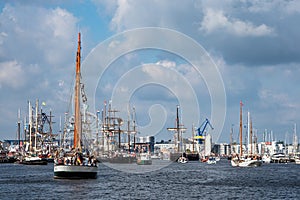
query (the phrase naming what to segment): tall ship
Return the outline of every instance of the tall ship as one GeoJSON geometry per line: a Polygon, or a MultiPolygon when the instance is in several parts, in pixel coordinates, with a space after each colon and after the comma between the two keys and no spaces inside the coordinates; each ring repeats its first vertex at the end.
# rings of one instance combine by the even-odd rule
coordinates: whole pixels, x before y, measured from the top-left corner
{"type": "MultiPolygon", "coordinates": [[[[23,140],[21,140],[21,112],[19,108],[18,113],[18,132],[17,130],[18,140],[17,144],[9,153],[13,154],[16,159],[16,163],[28,165],[47,165],[48,162],[53,162],[54,138],[55,134],[53,134],[52,129],[52,117],[51,110],[49,116],[39,105],[39,101],[40,100],[36,99],[35,108],[34,110],[30,101],[28,101],[28,123],[25,115],[24,122],[24,131],[23,140]]],[[[45,105],[44,101],[41,105],[45,105]]]]}
{"type": "Polygon", "coordinates": [[[136,132],[135,115],[135,110],[133,107],[134,113],[133,112],[134,118],[130,113],[130,108],[128,104],[128,118],[127,122],[117,114],[120,111],[113,109],[112,103],[111,99],[108,104],[108,108],[105,100],[104,104],[104,108],[102,111],[101,130],[100,143],[98,144],[99,154],[97,158],[99,162],[107,162],[115,164],[131,164],[136,162],[136,136],[137,130],[136,132]],[[127,124],[127,128],[122,129],[122,126],[127,124]]]}
{"type": "MultiPolygon", "coordinates": [[[[62,148],[56,152],[54,163],[54,178],[80,179],[84,179],[88,178],[97,179],[97,173],[98,169],[97,167],[96,156],[93,155],[93,150],[89,149],[89,145],[84,145],[83,136],[83,125],[81,111],[81,97],[83,92],[81,86],[81,74],[80,70],[81,64],[81,35],[82,34],[78,33],[78,46],[76,58],[76,77],[74,95],[74,117],[73,144],[72,148],[62,148]]],[[[82,99],[86,102],[86,97],[82,99]]]]}
{"type": "MultiPolygon", "coordinates": [[[[242,140],[243,142],[242,130],[243,126],[242,121],[242,108],[243,104],[241,100],[240,105],[240,127],[239,132],[240,146],[239,155],[235,155],[231,160],[231,165],[234,167],[256,167],[261,166],[262,163],[261,162],[257,157],[252,155],[252,153],[251,151],[249,155],[243,155],[243,145],[242,140]]],[[[252,129],[252,123],[250,123],[250,116],[248,113],[248,130],[252,129]]],[[[252,143],[251,145],[251,150],[252,148],[252,143]]],[[[252,137],[251,135],[250,139],[252,137]]]]}
{"type": "MultiPolygon", "coordinates": [[[[168,131],[173,131],[175,132],[174,139],[175,137],[174,144],[174,149],[175,151],[170,153],[170,160],[172,161],[179,162],[182,160],[188,161],[186,153],[183,150],[183,139],[182,135],[185,130],[186,132],[186,128],[181,124],[180,125],[179,110],[179,105],[177,105],[176,112],[176,126],[173,128],[167,128],[168,131]]],[[[199,160],[199,157],[198,158],[199,160]]]]}

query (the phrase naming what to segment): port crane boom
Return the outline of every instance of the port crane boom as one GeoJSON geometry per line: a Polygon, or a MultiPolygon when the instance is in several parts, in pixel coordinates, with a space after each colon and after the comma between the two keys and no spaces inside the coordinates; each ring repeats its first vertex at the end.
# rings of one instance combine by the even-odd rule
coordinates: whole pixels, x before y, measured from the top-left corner
{"type": "Polygon", "coordinates": [[[210,126],[212,130],[214,129],[209,120],[206,118],[205,120],[197,130],[197,134],[194,139],[197,139],[199,144],[202,144],[204,139],[205,139],[204,133],[206,128],[207,128],[207,124],[208,125],[210,126]]]}

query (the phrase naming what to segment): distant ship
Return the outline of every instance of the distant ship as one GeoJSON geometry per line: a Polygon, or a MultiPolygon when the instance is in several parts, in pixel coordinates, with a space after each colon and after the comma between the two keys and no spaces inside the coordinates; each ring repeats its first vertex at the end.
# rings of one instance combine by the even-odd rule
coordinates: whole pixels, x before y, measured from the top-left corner
{"type": "MultiPolygon", "coordinates": [[[[231,160],[231,165],[234,167],[256,167],[261,166],[262,162],[255,156],[251,155],[253,153],[251,152],[249,156],[245,156],[243,155],[242,140],[242,108],[243,104],[241,100],[240,105],[240,134],[239,132],[240,140],[240,150],[239,155],[235,155],[231,160]]],[[[250,122],[250,116],[248,113],[248,122],[250,122]]],[[[249,126],[248,124],[249,128],[250,128],[250,123],[249,126]]],[[[251,126],[252,128],[252,123],[251,126]]]]}
{"type": "Polygon", "coordinates": [[[80,71],[81,47],[81,36],[79,32],[78,37],[78,47],[76,59],[76,76],[74,101],[75,109],[74,136],[73,140],[74,144],[73,148],[67,151],[63,149],[56,152],[56,156],[54,162],[54,178],[66,178],[70,179],[79,178],[91,178],[96,179],[98,170],[97,166],[96,157],[92,155],[88,149],[82,145],[83,141],[82,130],[82,122],[80,108],[80,98],[81,92],[80,87],[81,81],[80,83],[81,75],[80,71]]]}
{"type": "Polygon", "coordinates": [[[139,147],[139,151],[137,155],[136,163],[139,165],[152,165],[152,159],[150,150],[150,146],[149,144],[147,145],[140,145],[139,147]]]}

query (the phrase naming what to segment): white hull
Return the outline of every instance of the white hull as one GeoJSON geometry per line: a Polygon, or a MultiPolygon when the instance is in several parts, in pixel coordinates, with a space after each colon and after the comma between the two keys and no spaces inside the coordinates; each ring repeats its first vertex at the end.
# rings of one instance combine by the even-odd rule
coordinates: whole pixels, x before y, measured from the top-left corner
{"type": "Polygon", "coordinates": [[[238,165],[238,161],[234,160],[231,160],[231,164],[233,167],[237,167],[238,165]]]}
{"type": "Polygon", "coordinates": [[[262,158],[262,162],[265,163],[271,163],[271,157],[267,155],[264,155],[262,158]]]}
{"type": "Polygon", "coordinates": [[[98,168],[94,166],[90,166],[74,165],[54,165],[54,178],[67,178],[72,179],[91,178],[97,178],[97,174],[98,168]]]}
{"type": "Polygon", "coordinates": [[[187,158],[183,157],[179,157],[177,161],[179,163],[183,163],[183,164],[188,162],[187,158]]]}
{"type": "Polygon", "coordinates": [[[207,164],[216,164],[216,161],[207,161],[207,164]]]}
{"type": "Polygon", "coordinates": [[[217,163],[216,159],[208,159],[207,162],[207,164],[216,164],[217,163]]]}
{"type": "Polygon", "coordinates": [[[257,160],[245,159],[237,160],[239,159],[234,159],[232,160],[231,161],[231,165],[234,167],[256,167],[261,166],[262,162],[261,164],[261,161],[257,160]]]}
{"type": "Polygon", "coordinates": [[[32,156],[34,157],[28,156],[27,156],[19,163],[27,165],[47,165],[47,163],[48,163],[46,159],[41,158],[37,156],[32,156]]]}

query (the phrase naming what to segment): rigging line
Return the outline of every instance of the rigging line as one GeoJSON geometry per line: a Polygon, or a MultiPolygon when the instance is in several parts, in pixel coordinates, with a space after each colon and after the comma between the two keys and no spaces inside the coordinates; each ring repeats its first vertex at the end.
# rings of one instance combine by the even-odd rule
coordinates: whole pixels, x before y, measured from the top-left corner
{"type": "MultiPolygon", "coordinates": [[[[72,78],[72,81],[70,85],[70,91],[69,89],[70,98],[68,104],[66,113],[67,112],[68,114],[71,109],[72,105],[73,100],[72,102],[73,96],[73,92],[75,87],[74,86],[75,82],[75,78],[73,78],[72,78]]],[[[77,72],[73,71],[73,76],[74,77],[74,74],[77,72]]]]}
{"type": "Polygon", "coordinates": [[[72,80],[70,86],[69,90],[70,98],[69,96],[69,101],[67,101],[67,107],[66,105],[67,110],[65,112],[65,116],[64,129],[63,138],[65,138],[67,133],[68,124],[67,122],[71,114],[70,115],[70,111],[72,106],[73,93],[75,80],[74,76],[76,72],[75,73],[75,69],[72,73],[74,75],[70,76],[74,78],[70,79],[72,80]]]}

